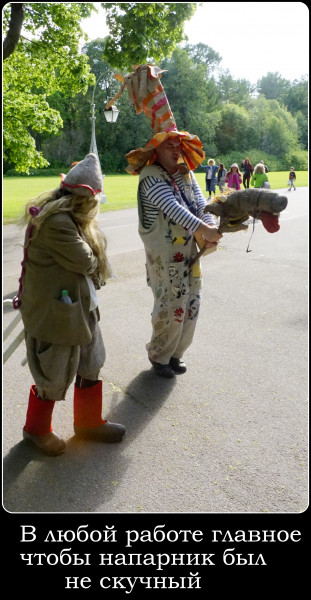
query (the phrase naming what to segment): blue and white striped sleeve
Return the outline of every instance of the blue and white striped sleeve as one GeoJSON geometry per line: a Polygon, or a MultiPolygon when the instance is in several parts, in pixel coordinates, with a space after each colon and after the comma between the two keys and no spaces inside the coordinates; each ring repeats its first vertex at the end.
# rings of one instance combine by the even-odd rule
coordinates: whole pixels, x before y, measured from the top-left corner
{"type": "Polygon", "coordinates": [[[148,176],[142,180],[141,187],[142,193],[147,197],[149,202],[166,215],[180,225],[194,232],[198,229],[203,219],[198,218],[187,209],[180,205],[178,201],[175,198],[168,185],[163,180],[150,176],[148,176]]]}
{"type": "Polygon", "coordinates": [[[204,223],[209,224],[215,225],[215,221],[213,217],[210,213],[205,213],[204,215],[203,211],[207,203],[203,195],[200,187],[196,179],[192,173],[192,175],[193,187],[195,195],[196,195],[198,208],[198,216],[204,223]]]}

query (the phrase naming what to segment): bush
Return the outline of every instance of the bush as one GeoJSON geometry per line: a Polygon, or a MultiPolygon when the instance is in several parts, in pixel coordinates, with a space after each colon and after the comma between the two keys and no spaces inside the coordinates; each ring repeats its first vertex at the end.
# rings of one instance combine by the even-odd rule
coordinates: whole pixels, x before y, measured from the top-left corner
{"type": "Polygon", "coordinates": [[[287,163],[287,169],[289,169],[292,165],[296,171],[307,171],[308,169],[308,151],[304,150],[298,150],[288,154],[286,165],[287,163]]]}
{"type": "Polygon", "coordinates": [[[263,160],[265,165],[267,165],[269,171],[286,171],[291,166],[288,161],[283,158],[281,159],[277,156],[262,151],[257,148],[252,148],[249,150],[244,151],[246,152],[233,151],[221,156],[217,155],[216,161],[217,165],[220,162],[224,163],[226,170],[230,169],[231,165],[236,162],[239,166],[240,169],[242,161],[243,159],[248,157],[254,168],[258,164],[260,160],[263,160]]]}
{"type": "Polygon", "coordinates": [[[16,172],[15,169],[11,169],[6,172],[4,176],[10,176],[29,177],[29,175],[33,176],[47,177],[54,176],[60,176],[61,173],[67,173],[69,169],[68,166],[62,166],[64,167],[54,168],[34,169],[30,170],[29,174],[16,172]]]}

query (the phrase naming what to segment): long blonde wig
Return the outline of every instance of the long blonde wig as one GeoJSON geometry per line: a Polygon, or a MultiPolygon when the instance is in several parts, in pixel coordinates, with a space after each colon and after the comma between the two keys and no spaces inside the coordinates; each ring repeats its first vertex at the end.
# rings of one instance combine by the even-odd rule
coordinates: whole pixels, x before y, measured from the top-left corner
{"type": "Polygon", "coordinates": [[[97,218],[99,207],[99,195],[95,196],[79,196],[62,190],[58,188],[53,190],[42,193],[34,199],[29,201],[25,206],[24,214],[20,222],[21,225],[33,225],[31,234],[26,245],[38,235],[39,230],[46,218],[55,213],[60,212],[69,212],[73,217],[77,225],[80,234],[83,239],[91,248],[98,261],[98,269],[94,275],[99,281],[101,285],[110,277],[111,273],[106,253],[107,243],[104,233],[100,231],[97,218]]]}

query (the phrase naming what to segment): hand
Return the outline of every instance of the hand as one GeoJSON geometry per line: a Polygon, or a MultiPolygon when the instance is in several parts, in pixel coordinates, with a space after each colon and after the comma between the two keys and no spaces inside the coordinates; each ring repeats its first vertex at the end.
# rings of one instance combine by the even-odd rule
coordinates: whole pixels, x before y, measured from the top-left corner
{"type": "Polygon", "coordinates": [[[212,225],[206,224],[202,222],[202,223],[197,230],[197,233],[201,236],[208,242],[209,242],[213,245],[217,245],[218,241],[223,237],[221,233],[220,234],[216,225],[212,225]]]}

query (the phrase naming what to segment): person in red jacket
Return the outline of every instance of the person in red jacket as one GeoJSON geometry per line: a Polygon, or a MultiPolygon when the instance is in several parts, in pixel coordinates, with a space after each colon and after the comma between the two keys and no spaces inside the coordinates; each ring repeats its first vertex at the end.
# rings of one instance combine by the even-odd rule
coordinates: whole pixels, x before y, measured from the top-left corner
{"type": "Polygon", "coordinates": [[[248,157],[243,161],[242,162],[241,169],[243,172],[243,184],[245,189],[250,187],[249,186],[250,181],[253,171],[253,166],[248,157]]]}

